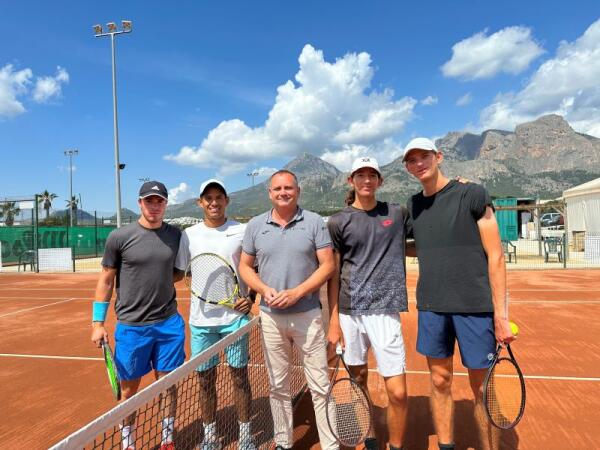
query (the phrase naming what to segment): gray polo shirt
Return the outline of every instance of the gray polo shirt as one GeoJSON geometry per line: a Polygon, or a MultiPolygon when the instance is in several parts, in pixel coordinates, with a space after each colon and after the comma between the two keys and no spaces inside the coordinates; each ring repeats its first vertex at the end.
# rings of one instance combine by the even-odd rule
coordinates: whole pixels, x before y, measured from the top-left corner
{"type": "MultiPolygon", "coordinates": [[[[296,215],[284,228],[272,220],[272,210],[255,217],[248,223],[243,241],[242,248],[245,253],[256,257],[260,278],[264,283],[278,291],[294,288],[306,280],[319,266],[316,250],[332,246],[331,241],[327,227],[322,217],[315,213],[298,208],[296,215]]],[[[271,309],[262,302],[261,309],[274,313],[290,313],[303,312],[320,307],[319,290],[302,298],[294,306],[284,309],[271,309]]]]}

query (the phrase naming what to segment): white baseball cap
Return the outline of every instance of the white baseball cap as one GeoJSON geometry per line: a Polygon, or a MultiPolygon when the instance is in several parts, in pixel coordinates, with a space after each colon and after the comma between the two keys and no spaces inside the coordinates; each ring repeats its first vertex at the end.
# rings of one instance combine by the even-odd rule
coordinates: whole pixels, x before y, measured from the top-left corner
{"type": "Polygon", "coordinates": [[[371,157],[361,157],[356,159],[353,163],[351,171],[351,175],[355,173],[359,169],[368,167],[373,169],[377,171],[381,175],[377,160],[371,157]]]}
{"type": "Polygon", "coordinates": [[[421,150],[432,151],[437,153],[439,151],[433,141],[427,138],[421,137],[412,140],[408,143],[404,149],[402,161],[404,161],[408,153],[412,150],[418,149],[421,150]]]}
{"type": "Polygon", "coordinates": [[[227,196],[227,192],[224,183],[216,179],[209,179],[201,183],[199,196],[201,197],[204,193],[205,190],[211,185],[215,184],[221,188],[225,194],[227,196]]]}

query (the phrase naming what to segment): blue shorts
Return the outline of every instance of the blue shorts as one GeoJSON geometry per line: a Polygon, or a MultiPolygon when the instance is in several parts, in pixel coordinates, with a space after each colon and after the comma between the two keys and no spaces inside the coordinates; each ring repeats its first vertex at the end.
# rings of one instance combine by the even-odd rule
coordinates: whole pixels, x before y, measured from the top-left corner
{"type": "MultiPolygon", "coordinates": [[[[248,316],[243,316],[230,324],[221,326],[207,327],[199,327],[190,325],[191,333],[191,347],[192,355],[197,355],[216,343],[223,338],[246,324],[249,320],[248,316]]],[[[246,366],[249,358],[248,349],[249,340],[247,332],[237,341],[225,348],[225,353],[228,364],[232,367],[237,368],[241,368],[246,366]]],[[[196,371],[205,371],[215,366],[219,363],[219,359],[218,355],[214,355],[211,359],[197,367],[196,371]]]]}
{"type": "Polygon", "coordinates": [[[493,313],[464,314],[439,313],[428,311],[418,311],[418,326],[417,351],[425,356],[433,358],[446,358],[454,355],[455,339],[458,343],[462,362],[465,367],[471,369],[479,369],[488,368],[491,362],[488,355],[496,353],[496,343],[493,318],[493,313]]]}
{"type": "Polygon", "coordinates": [[[172,371],[183,363],[185,358],[184,344],[185,340],[185,323],[178,313],[165,320],[154,324],[136,326],[117,323],[115,334],[115,360],[120,378],[124,380],[132,380],[137,379],[153,370],[164,372],[172,371]]]}

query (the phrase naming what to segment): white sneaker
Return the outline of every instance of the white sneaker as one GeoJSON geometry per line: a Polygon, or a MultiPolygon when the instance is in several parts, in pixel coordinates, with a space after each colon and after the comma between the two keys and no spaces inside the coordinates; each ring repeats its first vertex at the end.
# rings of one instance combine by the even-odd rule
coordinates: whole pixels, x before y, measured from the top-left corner
{"type": "Polygon", "coordinates": [[[257,450],[256,447],[252,441],[251,437],[246,437],[248,438],[243,438],[239,440],[238,446],[238,450],[257,450]]]}
{"type": "Polygon", "coordinates": [[[208,436],[210,437],[205,436],[205,437],[200,444],[200,450],[221,450],[222,448],[222,444],[219,438],[215,436],[208,436]]]}

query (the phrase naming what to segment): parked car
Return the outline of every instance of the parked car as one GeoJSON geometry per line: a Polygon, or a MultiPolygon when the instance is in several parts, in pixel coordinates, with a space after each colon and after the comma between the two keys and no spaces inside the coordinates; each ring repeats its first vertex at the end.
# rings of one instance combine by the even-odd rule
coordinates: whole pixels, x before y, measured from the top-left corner
{"type": "Polygon", "coordinates": [[[540,222],[542,227],[560,226],[564,225],[564,219],[563,215],[557,212],[547,213],[543,214],[540,218],[540,222]]]}

